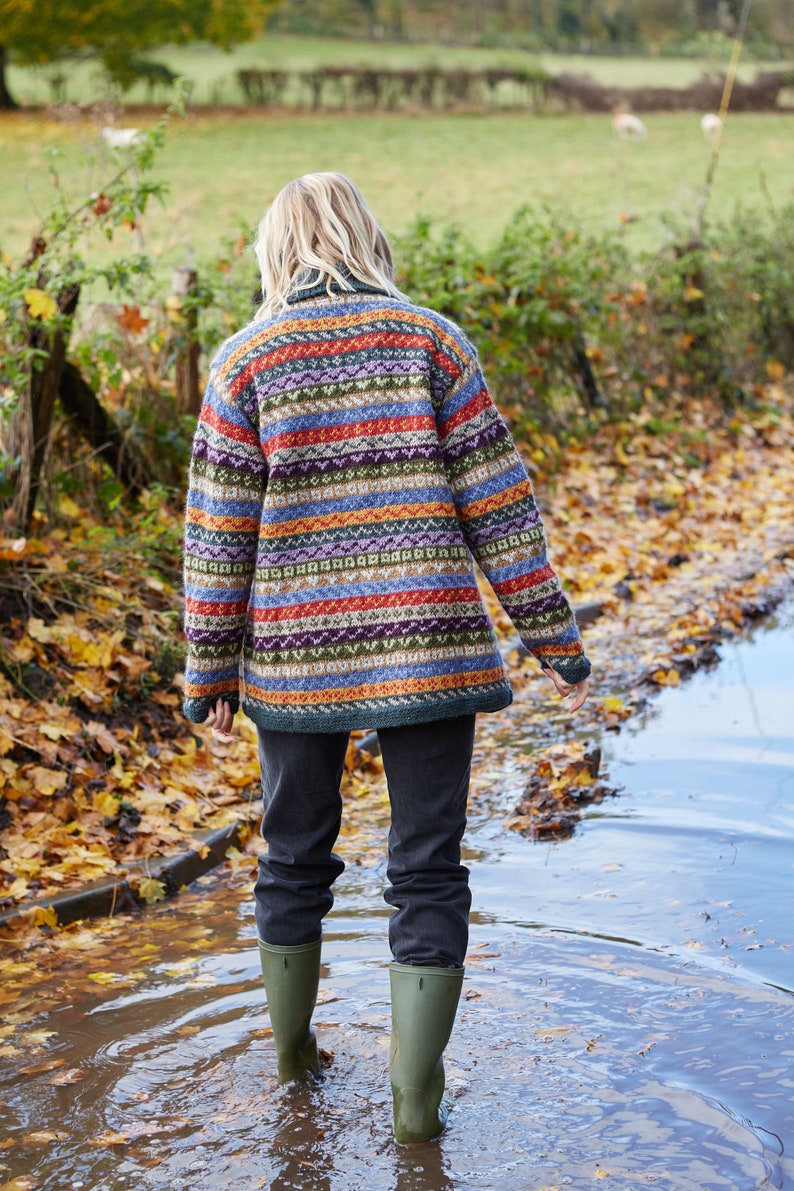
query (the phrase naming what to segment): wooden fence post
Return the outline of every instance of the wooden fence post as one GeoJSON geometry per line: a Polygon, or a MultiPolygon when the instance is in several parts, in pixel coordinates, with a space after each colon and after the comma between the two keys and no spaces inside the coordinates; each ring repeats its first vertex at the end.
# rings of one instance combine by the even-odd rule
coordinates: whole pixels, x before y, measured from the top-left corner
{"type": "MultiPolygon", "coordinates": [[[[33,514],[39,490],[41,471],[49,443],[55,401],[65,363],[69,329],[60,326],[52,333],[46,324],[33,319],[30,324],[29,343],[42,352],[42,358],[31,365],[27,388],[17,408],[12,426],[11,437],[15,446],[13,452],[20,455],[20,467],[15,479],[15,487],[10,516],[12,522],[22,534],[27,534],[33,514]]],[[[75,314],[81,287],[75,285],[61,291],[57,298],[59,313],[70,318],[75,314]]],[[[45,279],[40,278],[40,284],[45,285],[45,279]]]]}
{"type": "MultiPolygon", "coordinates": [[[[199,364],[200,346],[197,336],[197,312],[194,307],[181,311],[177,333],[176,380],[176,409],[179,414],[187,413],[198,416],[201,406],[201,395],[199,387],[199,364]]],[[[195,269],[188,266],[175,268],[172,274],[172,293],[179,301],[196,289],[197,281],[197,274],[195,269]]]]}

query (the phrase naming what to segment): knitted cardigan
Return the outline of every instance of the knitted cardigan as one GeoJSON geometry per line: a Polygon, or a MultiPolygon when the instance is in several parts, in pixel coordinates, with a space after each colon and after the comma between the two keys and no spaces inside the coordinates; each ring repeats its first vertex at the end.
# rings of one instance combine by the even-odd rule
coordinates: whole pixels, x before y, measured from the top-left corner
{"type": "Polygon", "coordinates": [[[189,720],[201,723],[219,696],[244,712],[261,727],[289,731],[331,731],[387,727],[504,708],[513,699],[495,636],[477,587],[473,559],[480,565],[530,652],[574,683],[590,673],[572,611],[547,557],[543,529],[525,468],[485,385],[474,349],[459,328],[439,314],[357,284],[354,291],[329,293],[321,286],[299,290],[287,311],[248,326],[224,343],[213,362],[193,445],[186,515],[185,568],[187,660],[184,711],[189,720]]]}

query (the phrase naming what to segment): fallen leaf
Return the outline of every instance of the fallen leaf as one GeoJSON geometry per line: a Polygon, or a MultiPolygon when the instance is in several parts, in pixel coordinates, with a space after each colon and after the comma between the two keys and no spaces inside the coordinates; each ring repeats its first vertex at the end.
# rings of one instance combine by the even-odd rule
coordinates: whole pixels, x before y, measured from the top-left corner
{"type": "Polygon", "coordinates": [[[52,1086],[68,1086],[81,1081],[88,1077],[88,1072],[78,1068],[71,1068],[59,1072],[48,1081],[52,1086]]]}
{"type": "Polygon", "coordinates": [[[0,539],[0,560],[5,561],[15,561],[19,559],[24,555],[27,544],[27,540],[24,536],[14,539],[0,539]]]}
{"type": "Polygon", "coordinates": [[[58,923],[58,918],[57,913],[54,907],[50,906],[43,907],[37,906],[34,911],[34,921],[37,926],[45,925],[51,927],[57,927],[58,923]]]}
{"type": "Polygon", "coordinates": [[[90,1145],[97,1147],[110,1147],[129,1143],[131,1139],[131,1134],[118,1131],[108,1130],[88,1140],[90,1145]]]}
{"type": "Polygon", "coordinates": [[[149,905],[155,904],[165,899],[167,891],[163,882],[155,878],[149,877],[143,877],[138,886],[138,894],[141,899],[149,905]]]}
{"type": "Polygon", "coordinates": [[[63,1131],[47,1130],[42,1130],[29,1133],[20,1138],[20,1144],[27,1146],[41,1146],[48,1145],[55,1141],[64,1140],[68,1138],[69,1134],[63,1131]]]}

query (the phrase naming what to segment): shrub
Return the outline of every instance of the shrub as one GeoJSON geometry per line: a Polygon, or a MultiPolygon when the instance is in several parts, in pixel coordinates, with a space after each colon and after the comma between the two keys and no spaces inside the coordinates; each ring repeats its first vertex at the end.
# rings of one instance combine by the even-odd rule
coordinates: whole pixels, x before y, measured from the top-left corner
{"type": "Polygon", "coordinates": [[[518,429],[547,428],[562,431],[587,426],[592,418],[619,417],[653,392],[662,397],[714,395],[730,409],[751,386],[794,368],[794,205],[781,212],[738,212],[733,222],[707,227],[698,240],[679,228],[661,251],[630,258],[618,233],[587,233],[569,216],[523,208],[511,219],[497,243],[486,253],[477,253],[463,232],[453,225],[438,230],[422,219],[396,245],[401,285],[412,298],[458,320],[476,344],[495,395],[518,429]]]}

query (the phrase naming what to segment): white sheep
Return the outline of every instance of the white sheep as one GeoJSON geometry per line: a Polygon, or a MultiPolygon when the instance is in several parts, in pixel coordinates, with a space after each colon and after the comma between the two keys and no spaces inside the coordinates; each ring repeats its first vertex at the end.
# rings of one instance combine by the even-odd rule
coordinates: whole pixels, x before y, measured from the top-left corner
{"type": "Polygon", "coordinates": [[[719,135],[723,125],[722,119],[716,113],[707,113],[701,118],[700,125],[701,130],[704,136],[707,140],[712,141],[719,135]]]}
{"type": "Polygon", "coordinates": [[[134,147],[140,143],[142,136],[141,130],[136,128],[114,128],[110,126],[102,127],[100,135],[105,142],[110,148],[117,149],[134,147]]]}
{"type": "Polygon", "coordinates": [[[616,112],[613,116],[612,125],[617,135],[620,140],[637,139],[646,140],[648,135],[646,126],[639,117],[633,114],[624,112],[616,112]]]}

